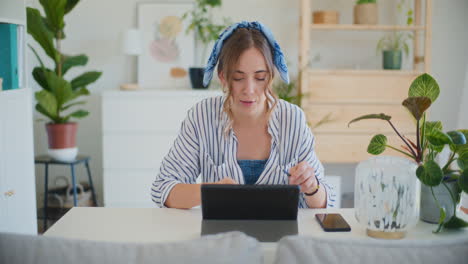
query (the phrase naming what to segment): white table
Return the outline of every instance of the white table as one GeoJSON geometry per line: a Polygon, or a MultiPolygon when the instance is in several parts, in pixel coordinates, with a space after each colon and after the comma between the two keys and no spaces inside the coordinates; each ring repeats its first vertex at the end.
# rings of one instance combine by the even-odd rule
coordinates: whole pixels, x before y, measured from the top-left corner
{"type": "MultiPolygon", "coordinates": [[[[177,209],[145,208],[107,208],[85,207],[74,207],[49,229],[45,232],[44,236],[50,236],[89,240],[123,242],[171,242],[200,238],[201,222],[202,218],[200,209],[183,210],[177,209]]],[[[357,239],[370,240],[374,239],[367,236],[364,228],[359,225],[355,218],[353,209],[299,209],[298,224],[299,235],[328,238],[357,239]],[[340,232],[328,233],[323,231],[315,218],[315,213],[340,213],[351,226],[352,232],[340,232]]],[[[445,231],[439,234],[432,233],[436,226],[419,221],[416,226],[407,233],[405,240],[433,240],[452,239],[468,235],[468,229],[456,231],[445,231]]],[[[266,263],[273,263],[277,243],[262,243],[266,263]]]]}

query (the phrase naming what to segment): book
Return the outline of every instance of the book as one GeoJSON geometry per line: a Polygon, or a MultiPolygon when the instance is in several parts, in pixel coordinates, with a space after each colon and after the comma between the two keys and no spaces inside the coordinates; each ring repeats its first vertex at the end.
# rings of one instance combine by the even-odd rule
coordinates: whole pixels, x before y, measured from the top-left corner
{"type": "Polygon", "coordinates": [[[17,25],[15,24],[0,23],[0,39],[3,39],[0,42],[0,76],[3,80],[3,90],[7,90],[16,89],[19,87],[18,68],[18,32],[17,25]]]}

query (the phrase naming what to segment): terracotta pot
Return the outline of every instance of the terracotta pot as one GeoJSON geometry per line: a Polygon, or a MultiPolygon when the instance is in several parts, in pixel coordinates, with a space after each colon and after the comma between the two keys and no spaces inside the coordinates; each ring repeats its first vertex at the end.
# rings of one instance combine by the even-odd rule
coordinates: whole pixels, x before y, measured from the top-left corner
{"type": "Polygon", "coordinates": [[[46,124],[46,128],[48,136],[48,149],[49,155],[53,158],[57,160],[64,161],[71,161],[75,159],[77,155],[78,151],[76,144],[77,123],[73,122],[61,124],[56,124],[50,123],[46,124]]]}
{"type": "Polygon", "coordinates": [[[367,24],[374,25],[378,23],[378,11],[377,4],[373,3],[370,3],[366,4],[359,4],[354,6],[354,24],[367,24]]]}

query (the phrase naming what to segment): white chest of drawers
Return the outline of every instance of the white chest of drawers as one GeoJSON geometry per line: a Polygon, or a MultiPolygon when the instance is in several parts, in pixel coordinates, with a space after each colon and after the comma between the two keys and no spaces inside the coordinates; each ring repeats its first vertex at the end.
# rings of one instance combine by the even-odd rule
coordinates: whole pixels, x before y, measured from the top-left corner
{"type": "Polygon", "coordinates": [[[102,93],[102,120],[103,142],[103,174],[104,206],[109,207],[155,207],[150,197],[150,187],[159,169],[160,162],[167,153],[177,135],[183,120],[186,116],[188,110],[196,103],[205,98],[221,95],[222,91],[216,90],[152,90],[128,91],[110,90],[102,93]]]}

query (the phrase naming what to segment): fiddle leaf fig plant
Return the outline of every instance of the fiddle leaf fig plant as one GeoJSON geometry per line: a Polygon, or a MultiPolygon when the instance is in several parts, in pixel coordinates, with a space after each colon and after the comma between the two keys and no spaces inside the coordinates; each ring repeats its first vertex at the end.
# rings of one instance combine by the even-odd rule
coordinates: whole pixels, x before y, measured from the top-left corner
{"type": "Polygon", "coordinates": [[[38,9],[27,7],[27,31],[39,45],[47,56],[54,64],[53,68],[48,68],[35,49],[31,45],[30,47],[40,64],[40,66],[35,67],[32,72],[33,78],[43,89],[35,93],[35,97],[37,101],[36,110],[48,118],[53,123],[59,124],[69,122],[71,118],[82,118],[87,116],[89,112],[81,109],[70,112],[67,111],[74,106],[85,104],[85,100],[79,101],[75,100],[82,96],[90,94],[87,86],[97,80],[101,76],[102,72],[94,71],[86,72],[67,80],[64,75],[72,68],[78,66],[84,66],[88,63],[88,58],[85,54],[74,55],[64,54],[62,48],[62,40],[66,38],[64,30],[65,26],[64,17],[78,4],[79,0],[39,0],[46,16],[42,16],[38,9]]]}
{"type": "Polygon", "coordinates": [[[439,208],[440,213],[439,226],[435,232],[439,232],[442,227],[449,228],[459,228],[468,226],[468,223],[463,220],[456,217],[456,208],[460,198],[461,191],[468,193],[468,129],[463,129],[444,132],[441,121],[426,121],[426,112],[439,96],[440,92],[439,85],[433,77],[426,73],[417,77],[409,87],[408,96],[402,103],[402,104],[414,118],[416,122],[415,133],[416,131],[416,138],[412,140],[400,133],[391,121],[391,117],[383,113],[363,115],[350,121],[347,125],[366,119],[374,119],[386,121],[392,128],[404,144],[399,148],[389,145],[386,136],[381,134],[377,135],[372,138],[367,150],[371,155],[378,155],[384,152],[387,147],[399,152],[414,160],[418,165],[416,175],[421,182],[430,188],[434,199],[439,208]],[[453,204],[453,216],[445,222],[446,214],[445,208],[441,207],[432,189],[440,185],[444,186],[450,194],[453,204]],[[450,153],[448,161],[444,164],[440,164],[436,162],[436,158],[445,148],[450,148],[450,153]],[[458,187],[457,193],[453,193],[446,184],[449,182],[456,182],[458,187]],[[459,168],[451,168],[455,161],[459,168]]]}

